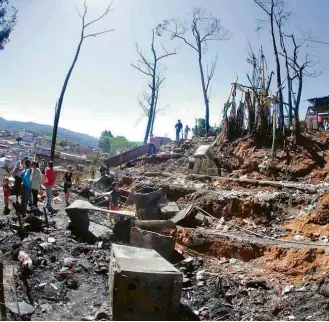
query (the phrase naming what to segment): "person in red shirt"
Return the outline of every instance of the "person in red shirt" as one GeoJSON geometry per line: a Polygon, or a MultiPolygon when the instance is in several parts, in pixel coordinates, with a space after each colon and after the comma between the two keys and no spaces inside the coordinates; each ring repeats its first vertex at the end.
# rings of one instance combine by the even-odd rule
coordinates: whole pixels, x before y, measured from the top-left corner
{"type": "Polygon", "coordinates": [[[48,164],[48,166],[45,171],[45,176],[44,185],[46,189],[46,193],[47,199],[46,207],[49,211],[53,211],[53,208],[51,207],[52,197],[52,191],[53,187],[55,184],[55,171],[53,168],[53,161],[49,161],[48,164]]]}
{"type": "Polygon", "coordinates": [[[156,141],[153,135],[154,134],[151,134],[149,139],[148,154],[149,155],[155,154],[156,152],[155,141],[156,141]]]}
{"type": "Polygon", "coordinates": [[[4,202],[5,206],[4,211],[5,214],[9,212],[9,198],[11,194],[9,183],[9,178],[5,176],[3,186],[4,202]]]}

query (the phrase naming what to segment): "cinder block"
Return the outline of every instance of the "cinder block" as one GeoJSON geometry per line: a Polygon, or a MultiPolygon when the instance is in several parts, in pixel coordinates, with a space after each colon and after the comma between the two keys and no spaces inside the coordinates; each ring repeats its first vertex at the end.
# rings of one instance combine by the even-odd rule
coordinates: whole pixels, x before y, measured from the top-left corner
{"type": "Polygon", "coordinates": [[[172,237],[168,236],[155,232],[144,230],[136,227],[132,227],[130,237],[130,245],[133,246],[151,249],[153,249],[166,259],[171,261],[175,246],[175,241],[172,237]]]}
{"type": "Polygon", "coordinates": [[[183,276],[177,269],[158,254],[155,250],[114,244],[112,244],[111,257],[109,273],[109,284],[110,304],[113,320],[167,320],[175,318],[179,311],[183,276]]]}

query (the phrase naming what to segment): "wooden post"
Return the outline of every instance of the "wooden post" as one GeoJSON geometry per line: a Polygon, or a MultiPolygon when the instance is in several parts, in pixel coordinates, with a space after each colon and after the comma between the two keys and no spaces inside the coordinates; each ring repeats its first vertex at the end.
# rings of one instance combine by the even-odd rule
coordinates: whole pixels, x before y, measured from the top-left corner
{"type": "Polygon", "coordinates": [[[273,134],[272,147],[272,160],[274,159],[275,155],[275,144],[276,128],[276,102],[274,102],[273,107],[273,118],[272,116],[273,124],[273,132],[272,136],[273,134]]]}
{"type": "Polygon", "coordinates": [[[1,321],[5,321],[7,320],[5,302],[4,291],[3,274],[3,263],[4,262],[0,261],[0,317],[1,321]]]}

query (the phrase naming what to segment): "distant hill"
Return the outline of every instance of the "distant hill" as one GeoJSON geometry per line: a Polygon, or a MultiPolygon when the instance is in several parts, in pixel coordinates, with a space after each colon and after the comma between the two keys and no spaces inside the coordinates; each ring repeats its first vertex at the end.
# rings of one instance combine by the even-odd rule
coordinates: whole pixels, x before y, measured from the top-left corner
{"type": "MultiPolygon", "coordinates": [[[[9,121],[4,119],[0,117],[0,129],[5,130],[15,131],[24,129],[38,133],[42,136],[52,136],[53,127],[49,125],[45,125],[32,122],[9,121]]],[[[86,147],[91,147],[96,148],[98,144],[98,139],[92,136],[85,134],[76,132],[62,128],[58,128],[58,136],[66,139],[74,143],[79,144],[86,147]]]]}

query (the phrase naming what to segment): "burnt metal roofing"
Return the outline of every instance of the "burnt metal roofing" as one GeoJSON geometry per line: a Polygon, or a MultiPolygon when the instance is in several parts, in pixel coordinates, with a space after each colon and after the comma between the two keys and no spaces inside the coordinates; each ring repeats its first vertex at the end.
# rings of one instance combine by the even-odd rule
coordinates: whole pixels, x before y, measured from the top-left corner
{"type": "Polygon", "coordinates": [[[315,105],[328,106],[329,108],[329,96],[326,96],[322,97],[312,98],[308,99],[308,103],[309,102],[315,105]]]}

